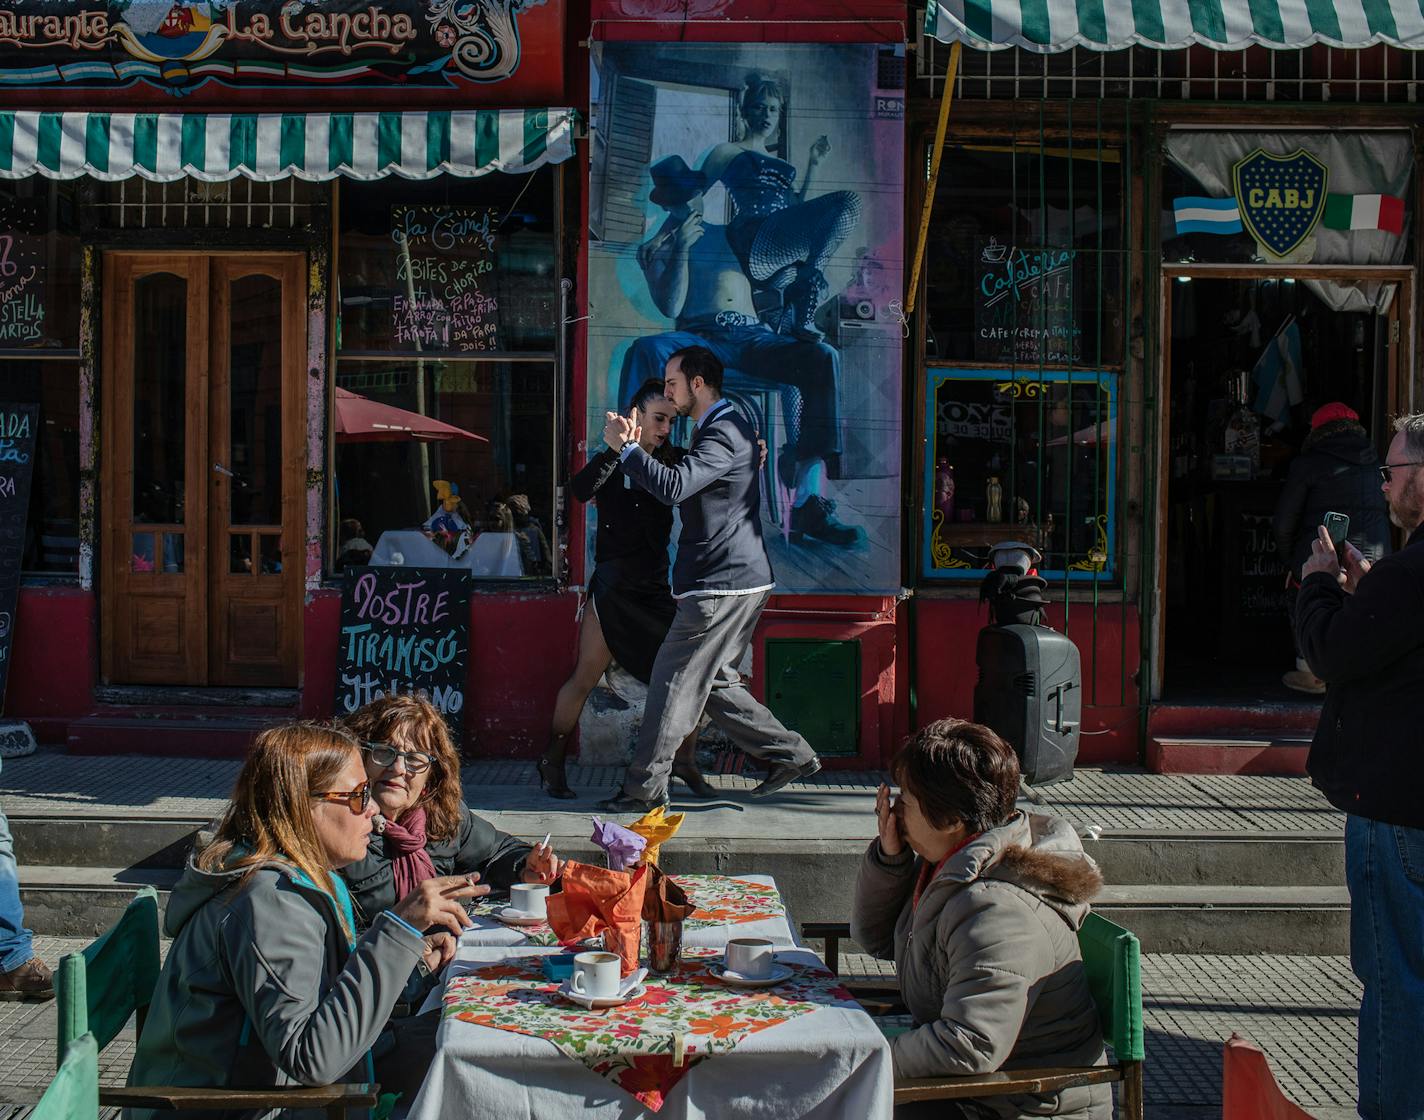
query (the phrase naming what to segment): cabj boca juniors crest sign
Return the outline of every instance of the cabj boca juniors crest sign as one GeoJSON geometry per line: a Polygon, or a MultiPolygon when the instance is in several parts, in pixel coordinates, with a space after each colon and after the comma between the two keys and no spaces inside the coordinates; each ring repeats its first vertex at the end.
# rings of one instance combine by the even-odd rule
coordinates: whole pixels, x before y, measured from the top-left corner
{"type": "Polygon", "coordinates": [[[1300,148],[1285,156],[1272,155],[1258,148],[1233,166],[1233,180],[1241,223],[1260,245],[1276,256],[1284,257],[1298,249],[1317,226],[1325,207],[1329,175],[1328,168],[1314,156],[1300,148]]]}

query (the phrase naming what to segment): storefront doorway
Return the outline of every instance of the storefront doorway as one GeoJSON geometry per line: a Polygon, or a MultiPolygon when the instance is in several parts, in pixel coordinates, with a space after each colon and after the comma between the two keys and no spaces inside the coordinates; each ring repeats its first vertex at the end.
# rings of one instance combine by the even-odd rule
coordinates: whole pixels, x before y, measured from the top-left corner
{"type": "Polygon", "coordinates": [[[101,656],[103,680],[115,684],[293,687],[298,683],[300,653],[306,330],[305,258],[301,253],[171,254],[109,253],[104,259],[101,534],[101,656]]]}
{"type": "Polygon", "coordinates": [[[1325,403],[1341,402],[1354,412],[1378,453],[1389,444],[1389,418],[1399,408],[1400,370],[1409,368],[1404,317],[1410,304],[1409,270],[1369,270],[1369,276],[1306,268],[1293,275],[1278,269],[1183,269],[1164,276],[1167,370],[1164,405],[1162,609],[1158,657],[1162,698],[1170,702],[1301,701],[1311,698],[1286,688],[1280,679],[1295,661],[1289,609],[1295,592],[1287,578],[1291,557],[1282,554],[1273,520],[1291,462],[1308,442],[1311,415],[1325,403]]]}

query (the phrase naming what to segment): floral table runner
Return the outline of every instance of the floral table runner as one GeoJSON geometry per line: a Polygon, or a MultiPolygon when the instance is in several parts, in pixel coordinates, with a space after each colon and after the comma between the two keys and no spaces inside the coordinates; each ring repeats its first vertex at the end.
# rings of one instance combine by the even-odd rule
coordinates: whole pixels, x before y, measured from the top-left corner
{"type": "Polygon", "coordinates": [[[660,1110],[668,1094],[695,1063],[735,1048],[745,1037],[824,1007],[854,1005],[850,996],[832,973],[820,966],[792,963],[793,976],[772,988],[747,990],[729,988],[712,977],[711,967],[721,959],[718,950],[687,950],[674,973],[667,977],[648,977],[645,993],[637,1000],[603,1011],[589,1011],[564,999],[544,976],[538,958],[514,958],[478,967],[449,981],[444,998],[444,1017],[546,1039],[568,1056],[616,1084],[653,1111],[660,1110]]]}
{"type": "MultiPolygon", "coordinates": [[[[671,876],[688,894],[690,900],[697,908],[685,923],[685,931],[729,924],[745,924],[785,917],[785,908],[776,887],[730,876],[697,874],[671,876]]],[[[559,939],[545,922],[534,925],[515,927],[526,939],[524,944],[545,947],[559,945],[559,939]]],[[[487,897],[471,909],[474,915],[495,920],[495,913],[504,907],[504,902],[492,902],[487,897]]]]}

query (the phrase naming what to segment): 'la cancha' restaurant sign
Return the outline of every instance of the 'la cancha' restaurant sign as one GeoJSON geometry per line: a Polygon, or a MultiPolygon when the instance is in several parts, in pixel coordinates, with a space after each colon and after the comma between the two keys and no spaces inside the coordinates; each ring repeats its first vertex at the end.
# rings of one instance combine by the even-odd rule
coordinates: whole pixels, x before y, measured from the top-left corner
{"type": "Polygon", "coordinates": [[[147,82],[178,93],[210,80],[236,86],[450,87],[459,81],[488,82],[509,78],[520,63],[520,12],[543,5],[542,0],[243,0],[0,0],[0,91],[7,87],[112,87],[147,82]]]}

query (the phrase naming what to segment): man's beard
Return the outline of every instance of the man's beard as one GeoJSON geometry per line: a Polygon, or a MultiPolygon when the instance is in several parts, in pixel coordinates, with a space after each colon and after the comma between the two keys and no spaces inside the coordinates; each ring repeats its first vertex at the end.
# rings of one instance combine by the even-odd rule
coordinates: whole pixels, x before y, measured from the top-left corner
{"type": "Polygon", "coordinates": [[[1414,476],[1401,490],[1396,500],[1387,496],[1388,512],[1391,523],[1409,533],[1413,533],[1424,519],[1424,488],[1414,476]]]}

